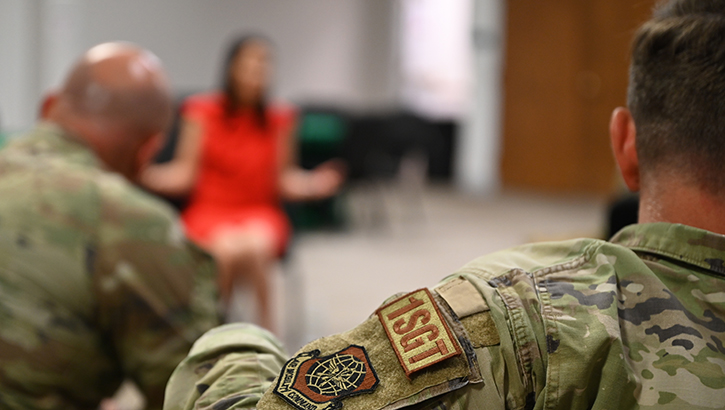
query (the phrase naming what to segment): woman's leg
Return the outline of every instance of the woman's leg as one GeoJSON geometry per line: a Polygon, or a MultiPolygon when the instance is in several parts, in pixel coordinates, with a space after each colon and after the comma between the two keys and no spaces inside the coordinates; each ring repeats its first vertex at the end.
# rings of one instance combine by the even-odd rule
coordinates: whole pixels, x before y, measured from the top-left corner
{"type": "Polygon", "coordinates": [[[276,257],[275,243],[273,235],[270,231],[259,226],[242,226],[244,227],[227,228],[216,232],[209,243],[209,251],[216,258],[219,270],[219,290],[224,304],[227,306],[235,283],[242,281],[250,285],[254,292],[258,314],[258,325],[273,331],[273,316],[271,296],[271,269],[276,257]]]}

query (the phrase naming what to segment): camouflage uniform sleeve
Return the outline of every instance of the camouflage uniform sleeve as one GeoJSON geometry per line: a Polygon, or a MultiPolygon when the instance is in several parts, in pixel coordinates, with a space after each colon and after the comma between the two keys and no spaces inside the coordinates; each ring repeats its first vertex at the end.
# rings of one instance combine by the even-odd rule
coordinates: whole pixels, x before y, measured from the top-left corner
{"type": "Polygon", "coordinates": [[[257,408],[261,410],[297,410],[339,408],[350,410],[443,409],[454,410],[534,408],[544,401],[548,353],[556,349],[558,340],[547,337],[541,317],[541,306],[533,273],[557,272],[564,269],[573,269],[590,260],[595,243],[583,241],[536,248],[505,251],[473,262],[431,289],[422,288],[389,300],[366,321],[348,332],[319,339],[302,348],[284,367],[277,380],[261,399],[257,408]]]}
{"type": "Polygon", "coordinates": [[[163,204],[126,183],[105,180],[102,202],[102,214],[96,247],[87,251],[94,254],[94,291],[97,296],[99,322],[124,374],[133,379],[145,395],[149,408],[160,408],[166,383],[175,366],[185,357],[193,342],[207,330],[219,324],[216,308],[216,298],[213,263],[209,256],[185,240],[174,213],[163,204]]]}
{"type": "Polygon", "coordinates": [[[280,343],[268,332],[252,325],[238,323],[223,326],[210,331],[195,343],[187,358],[179,365],[172,375],[166,390],[164,410],[181,410],[203,408],[254,409],[262,394],[269,388],[287,358],[280,343]]]}
{"type": "Polygon", "coordinates": [[[422,289],[391,299],[366,321],[350,331],[311,342],[285,363],[279,345],[266,333],[248,325],[230,325],[210,332],[197,342],[189,355],[173,374],[166,391],[165,410],[207,409],[212,408],[235,409],[296,410],[344,408],[348,410],[392,409],[442,409],[457,410],[523,408],[527,403],[516,362],[509,357],[510,337],[507,332],[499,335],[491,309],[474,286],[459,276],[434,289],[422,289]]]}

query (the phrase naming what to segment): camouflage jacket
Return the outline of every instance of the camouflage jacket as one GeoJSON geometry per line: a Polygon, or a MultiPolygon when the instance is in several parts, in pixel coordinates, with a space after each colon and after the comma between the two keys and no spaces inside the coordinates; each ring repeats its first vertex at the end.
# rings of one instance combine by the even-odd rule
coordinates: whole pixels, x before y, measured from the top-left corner
{"type": "Polygon", "coordinates": [[[160,408],[165,385],[174,368],[186,355],[194,340],[219,323],[216,314],[213,264],[208,256],[185,241],[173,211],[120,176],[105,170],[91,150],[50,124],[41,124],[26,136],[13,141],[0,151],[0,409],[96,409],[100,400],[113,394],[124,378],[132,378],[145,394],[150,408],[160,408]]]}
{"type": "Polygon", "coordinates": [[[245,339],[243,333],[216,339],[212,333],[176,371],[167,390],[166,410],[203,408],[217,402],[224,409],[250,408],[269,409],[473,409],[709,409],[725,407],[725,237],[682,225],[660,223],[628,226],[609,242],[589,239],[527,245],[476,259],[432,289],[422,289],[391,299],[366,321],[351,331],[312,342],[283,365],[277,379],[256,379],[253,388],[244,384],[253,373],[268,377],[275,372],[268,366],[258,373],[252,348],[243,348],[244,356],[230,356],[236,348],[228,341],[245,339]],[[205,354],[203,346],[214,346],[213,353],[205,354]]]}

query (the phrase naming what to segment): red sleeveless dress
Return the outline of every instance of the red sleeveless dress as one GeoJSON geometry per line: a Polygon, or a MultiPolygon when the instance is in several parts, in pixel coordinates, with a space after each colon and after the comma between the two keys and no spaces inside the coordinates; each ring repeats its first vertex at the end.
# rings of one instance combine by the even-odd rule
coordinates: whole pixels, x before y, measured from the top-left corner
{"type": "Polygon", "coordinates": [[[229,118],[224,113],[225,97],[220,93],[195,95],[186,100],[182,109],[182,117],[202,124],[202,135],[200,161],[196,182],[189,199],[189,203],[181,215],[188,237],[203,245],[208,244],[219,231],[234,228],[238,228],[253,224],[263,224],[273,235],[278,253],[283,254],[290,234],[290,224],[280,204],[278,180],[280,168],[280,144],[288,144],[284,139],[294,125],[295,113],[291,108],[273,107],[267,109],[267,126],[263,128],[252,110],[244,110],[229,118]]]}

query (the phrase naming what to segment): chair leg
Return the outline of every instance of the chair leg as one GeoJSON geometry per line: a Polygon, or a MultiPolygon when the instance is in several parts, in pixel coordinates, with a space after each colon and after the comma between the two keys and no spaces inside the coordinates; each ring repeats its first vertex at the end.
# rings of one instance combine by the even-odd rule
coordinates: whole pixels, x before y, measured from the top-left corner
{"type": "Polygon", "coordinates": [[[304,276],[299,267],[288,255],[286,258],[279,263],[282,270],[283,284],[283,297],[282,297],[284,317],[283,331],[285,344],[292,353],[305,344],[309,340],[306,340],[307,322],[307,307],[305,301],[305,289],[304,276]]]}

